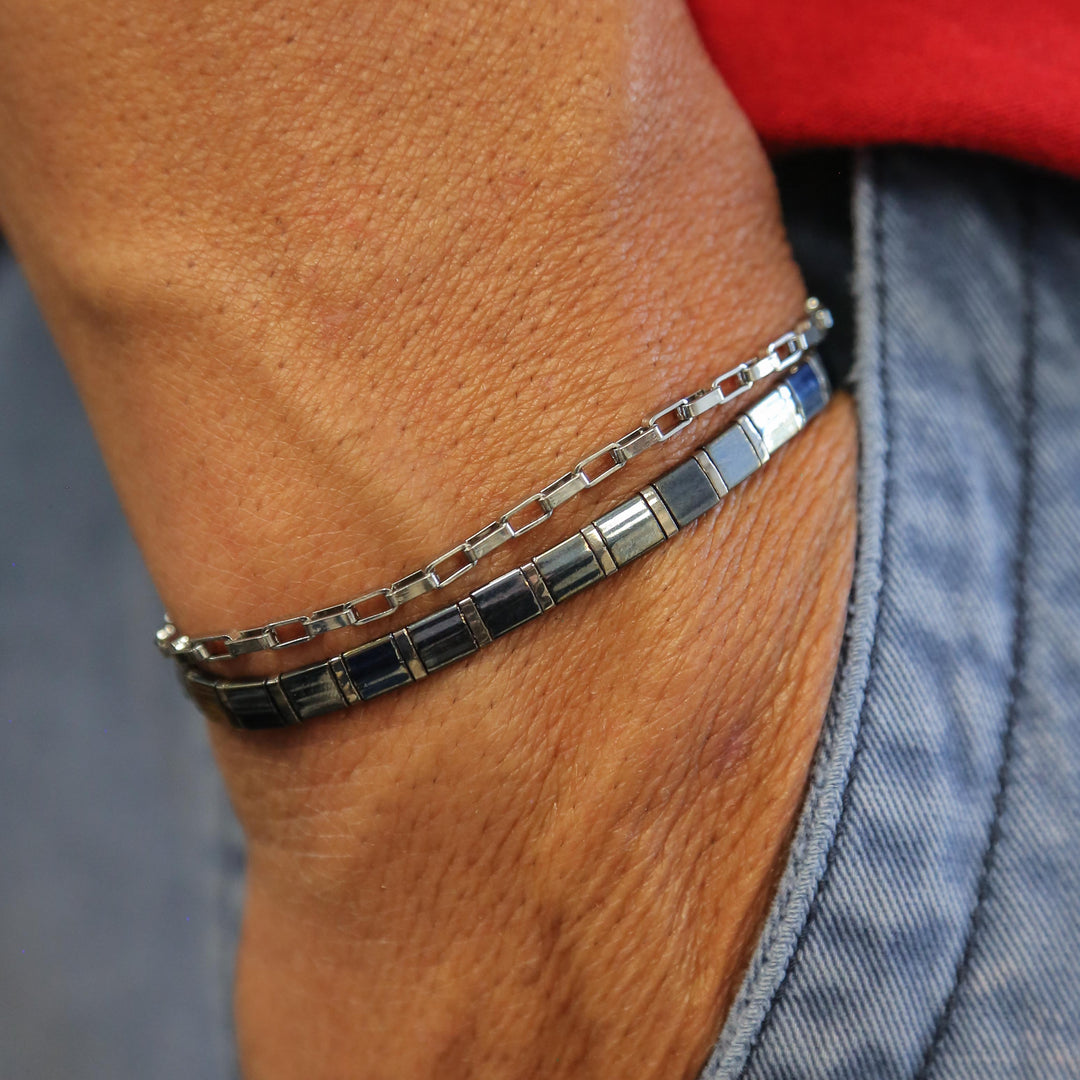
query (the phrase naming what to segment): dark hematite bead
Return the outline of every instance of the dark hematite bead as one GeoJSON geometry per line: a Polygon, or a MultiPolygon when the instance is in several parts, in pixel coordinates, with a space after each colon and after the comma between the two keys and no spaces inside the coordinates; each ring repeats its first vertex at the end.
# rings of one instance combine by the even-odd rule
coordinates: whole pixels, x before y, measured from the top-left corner
{"type": "Polygon", "coordinates": [[[760,467],[760,461],[749,440],[741,428],[736,426],[728,429],[704,448],[728,487],[731,489],[760,467]]]}
{"type": "Polygon", "coordinates": [[[605,574],[584,537],[579,533],[536,557],[533,561],[555,602],[559,603],[592,584],[604,578],[605,574]]]}
{"type": "Polygon", "coordinates": [[[412,676],[403,662],[391,638],[386,636],[342,655],[342,661],[354,686],[364,701],[412,681],[412,676]]]}
{"type": "Polygon", "coordinates": [[[287,726],[294,722],[291,718],[282,717],[271,697],[264,680],[255,680],[246,682],[232,682],[221,685],[219,689],[235,726],[250,730],[260,730],[287,726]]]}
{"type": "Polygon", "coordinates": [[[195,672],[182,671],[182,681],[188,693],[203,713],[213,721],[231,724],[232,720],[229,714],[224,709],[214,683],[195,672]]]}
{"type": "Polygon", "coordinates": [[[826,403],[825,393],[816,373],[810,365],[805,364],[800,367],[786,380],[799,405],[805,420],[808,421],[822,410],[826,403]]]}
{"type": "Polygon", "coordinates": [[[407,627],[408,632],[421,662],[429,673],[476,651],[478,647],[458,608],[454,605],[439,611],[407,627]]]}
{"type": "Polygon", "coordinates": [[[326,663],[320,663],[282,674],[279,679],[279,683],[300,719],[306,719],[343,709],[345,702],[334,678],[326,663]]]}
{"type": "Polygon", "coordinates": [[[531,588],[520,570],[513,570],[471,593],[471,597],[492,638],[497,638],[541,614],[541,607],[531,588]]]}
{"type": "Polygon", "coordinates": [[[652,483],[678,525],[681,529],[720,502],[717,492],[696,460],[689,459],[652,483]]]}

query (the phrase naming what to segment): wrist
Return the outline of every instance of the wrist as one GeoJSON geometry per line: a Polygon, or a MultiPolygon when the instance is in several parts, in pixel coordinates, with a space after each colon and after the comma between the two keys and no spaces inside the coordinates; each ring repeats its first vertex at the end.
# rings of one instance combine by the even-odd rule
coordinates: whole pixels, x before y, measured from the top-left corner
{"type": "Polygon", "coordinates": [[[312,1047],[311,1015],[333,1016],[333,1057],[365,1075],[394,1060],[393,1075],[426,1075],[443,1052],[478,1074],[498,1075],[503,1052],[547,1075],[581,1075],[575,1054],[587,1041],[597,1072],[668,1076],[704,1056],[755,937],[800,795],[832,675],[850,569],[852,452],[849,406],[842,399],[715,516],[559,612],[557,621],[526,628],[474,661],[413,688],[410,698],[379,698],[358,715],[268,741],[214,731],[241,812],[249,822],[252,900],[240,990],[241,1018],[258,1055],[284,1060],[287,1045],[312,1047]],[[399,1040],[403,1014],[412,1037],[399,1040]]]}
{"type": "MultiPolygon", "coordinates": [[[[705,180],[678,174],[651,183],[594,184],[588,214],[572,199],[546,205],[542,229],[523,223],[476,267],[455,250],[420,297],[396,277],[354,284],[339,275],[266,284],[264,300],[254,313],[218,291],[227,271],[220,268],[177,295],[141,272],[143,300],[94,328],[75,362],[135,531],[168,607],[183,627],[195,634],[248,625],[360,594],[441,553],[449,537],[466,534],[665,401],[701,384],[794,322],[804,296],[778,224],[767,167],[755,146],[750,149],[711,196],[722,201],[752,173],[755,188],[715,215],[714,236],[700,235],[700,200],[689,197],[705,180]]],[[[649,474],[645,463],[573,509],[578,514],[596,511],[649,474]]],[[[558,519],[533,537],[539,543],[558,538],[565,527],[558,519]]],[[[682,451],[674,445],[653,459],[661,466],[682,451]]],[[[476,232],[462,242],[490,243],[476,232]]],[[[239,261],[227,273],[252,272],[239,261]]]]}

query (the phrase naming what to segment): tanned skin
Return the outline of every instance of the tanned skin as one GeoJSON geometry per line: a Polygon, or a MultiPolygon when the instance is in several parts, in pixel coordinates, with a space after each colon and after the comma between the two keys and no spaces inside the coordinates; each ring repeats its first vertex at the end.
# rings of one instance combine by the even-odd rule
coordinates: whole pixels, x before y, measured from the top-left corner
{"type": "MultiPolygon", "coordinates": [[[[768,161],[675,0],[351,0],[5,0],[0,7],[0,216],[78,384],[132,527],[170,612],[190,634],[248,626],[352,597],[417,568],[648,414],[752,353],[799,317],[805,292],[784,237],[768,161]]],[[[850,402],[841,394],[810,428],[712,513],[656,553],[454,668],[354,711],[282,733],[210,732],[251,852],[235,1007],[245,1074],[253,1080],[692,1077],[706,1059],[753,948],[781,868],[832,683],[852,570],[855,438],[850,402]]],[[[539,552],[686,455],[731,418],[730,410],[645,456],[462,581],[469,588],[539,552]]],[[[228,670],[269,672],[338,652],[365,637],[350,633],[228,670]]],[[[449,599],[409,607],[410,620],[449,599]]]]}

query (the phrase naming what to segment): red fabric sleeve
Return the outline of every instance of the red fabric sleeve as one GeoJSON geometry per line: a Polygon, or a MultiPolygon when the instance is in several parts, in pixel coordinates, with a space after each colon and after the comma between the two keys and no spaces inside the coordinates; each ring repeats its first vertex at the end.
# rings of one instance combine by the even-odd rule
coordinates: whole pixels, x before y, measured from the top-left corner
{"type": "Polygon", "coordinates": [[[711,58],[766,143],[774,148],[902,142],[957,147],[1002,154],[1080,176],[1080,0],[740,0],[689,0],[711,58]]]}

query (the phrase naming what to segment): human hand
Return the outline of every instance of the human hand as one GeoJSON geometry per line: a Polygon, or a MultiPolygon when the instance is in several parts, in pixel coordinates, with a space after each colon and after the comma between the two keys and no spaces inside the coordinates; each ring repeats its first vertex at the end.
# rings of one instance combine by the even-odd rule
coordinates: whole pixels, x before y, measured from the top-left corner
{"type": "MultiPolygon", "coordinates": [[[[169,608],[186,630],[203,633],[321,606],[412,569],[604,440],[751,352],[795,319],[803,302],[760,147],[703,55],[684,10],[669,0],[571,5],[253,3],[9,1],[0,13],[0,214],[79,384],[134,530],[169,608]]],[[[266,738],[214,730],[215,746],[250,843],[249,896],[237,999],[243,1057],[252,1077],[687,1075],[700,1065],[723,1017],[768,902],[828,695],[846,602],[853,536],[853,427],[843,400],[719,512],[648,561],[445,675],[347,716],[266,738]]],[[[537,551],[687,451],[681,443],[628,468],[598,504],[582,500],[535,534],[537,551]]],[[[492,573],[522,560],[513,545],[492,573]]]]}

